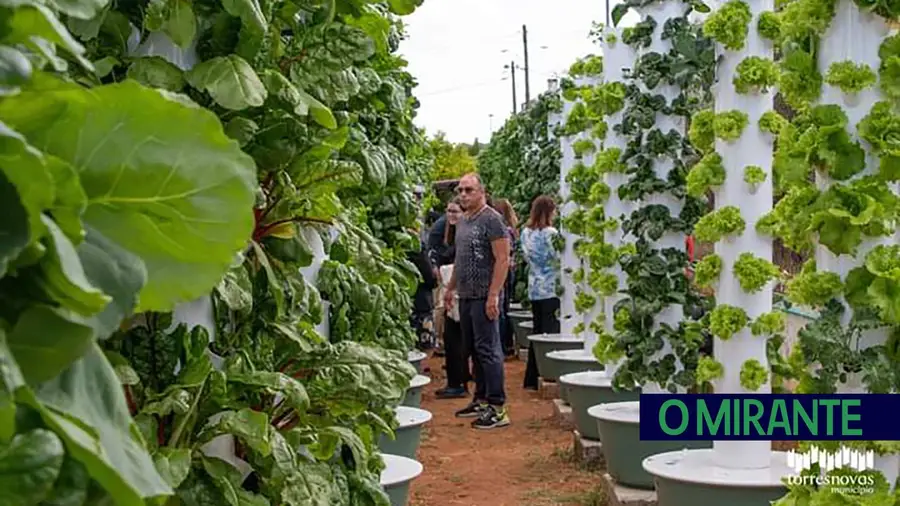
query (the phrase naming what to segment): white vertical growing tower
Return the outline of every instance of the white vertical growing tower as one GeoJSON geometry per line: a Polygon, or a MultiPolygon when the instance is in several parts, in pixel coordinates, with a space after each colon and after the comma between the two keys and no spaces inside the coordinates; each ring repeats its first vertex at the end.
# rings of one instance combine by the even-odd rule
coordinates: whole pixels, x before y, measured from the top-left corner
{"type": "MultiPolygon", "coordinates": [[[[786,42],[813,48],[811,54],[798,50],[788,54],[783,66],[782,90],[795,108],[810,108],[803,122],[795,122],[780,134],[788,146],[800,135],[819,135],[825,129],[833,133],[820,151],[808,155],[808,172],[815,172],[815,188],[804,188],[789,179],[793,201],[777,205],[769,229],[776,237],[797,236],[812,241],[815,259],[788,285],[788,296],[798,303],[821,307],[821,318],[801,331],[798,345],[811,367],[800,384],[805,393],[830,393],[897,392],[898,378],[884,375],[893,358],[871,348],[883,345],[900,318],[889,306],[896,303],[885,273],[900,262],[900,248],[897,244],[898,199],[896,181],[900,180],[891,141],[900,129],[900,118],[896,111],[900,80],[896,70],[900,59],[900,38],[890,24],[899,16],[896,5],[875,3],[863,9],[850,0],[798,0],[784,8],[780,38],[786,42]],[[843,339],[842,359],[827,360],[811,351],[809,344],[837,346],[821,333],[828,326],[839,326],[843,339]],[[820,219],[825,214],[838,217],[831,220],[820,219]],[[875,320],[882,326],[872,328],[875,320]]],[[[899,445],[895,442],[863,443],[864,449],[876,449],[875,466],[892,486],[900,473],[899,445]]],[[[793,155],[785,150],[784,159],[791,162],[793,155]]]]}
{"type": "MultiPolygon", "coordinates": [[[[874,84],[875,71],[882,66],[881,53],[891,59],[890,53],[899,49],[897,36],[888,38],[892,31],[885,18],[873,12],[863,11],[852,1],[840,0],[835,3],[835,15],[820,44],[818,67],[821,74],[826,77],[820,103],[840,105],[847,117],[847,131],[852,139],[859,139],[858,128],[867,129],[863,122],[875,109],[878,102],[890,103],[898,97],[886,97],[874,84]],[[861,82],[869,85],[859,90],[843,73],[863,77],[861,82]],[[895,42],[891,51],[891,39],[895,42]]],[[[866,256],[876,247],[897,244],[896,220],[883,230],[887,234],[871,237],[863,237],[855,255],[838,255],[822,244],[816,244],[815,257],[817,270],[835,272],[845,282],[853,269],[865,269],[866,256]]],[[[861,145],[865,148],[865,168],[851,179],[850,185],[879,174],[878,144],[869,138],[861,145]]],[[[892,486],[900,474],[900,454],[887,452],[876,454],[874,465],[884,476],[892,486]]],[[[862,332],[858,337],[858,349],[886,344],[890,330],[887,326],[862,332]]],[[[847,382],[838,386],[837,391],[841,393],[865,393],[868,389],[863,383],[862,372],[849,375],[847,382]]],[[[816,179],[819,190],[825,192],[838,183],[826,174],[818,173],[816,179]]],[[[842,325],[849,325],[854,310],[849,308],[842,316],[842,325]]],[[[886,186],[896,195],[898,185],[894,183],[886,186]]],[[[882,85],[888,84],[883,76],[882,85]]]]}
{"type": "MultiPolygon", "coordinates": [[[[560,330],[562,334],[574,334],[582,325],[576,309],[576,295],[581,282],[576,282],[575,276],[582,268],[582,262],[574,250],[579,237],[563,225],[560,230],[564,245],[561,255],[561,281],[563,292],[560,298],[560,330]]],[[[576,158],[575,145],[580,139],[569,135],[562,135],[560,139],[561,145],[560,188],[560,216],[564,222],[570,218],[579,211],[579,206],[570,200],[570,191],[567,179],[570,172],[577,162],[576,158]]],[[[571,100],[565,97],[565,90],[563,90],[563,109],[560,120],[561,125],[565,125],[577,104],[577,100],[571,100]]],[[[577,87],[584,83],[575,83],[577,87]]]]}
{"type": "MultiPolygon", "coordinates": [[[[633,212],[634,204],[619,197],[619,188],[628,181],[628,176],[622,172],[619,162],[621,155],[627,148],[628,138],[617,129],[609,128],[604,146],[604,151],[597,157],[602,159],[603,167],[598,167],[603,173],[603,180],[611,191],[605,206],[606,219],[618,220],[619,226],[606,230],[605,241],[619,252],[625,246],[627,238],[621,227],[622,220],[633,212]]],[[[611,87],[621,87],[621,91],[625,92],[624,79],[624,69],[630,67],[635,59],[635,51],[628,45],[621,41],[621,30],[611,27],[606,27],[601,45],[604,58],[604,82],[611,87]]],[[[604,317],[603,328],[593,328],[594,333],[606,340],[612,340],[614,331],[615,305],[625,297],[619,292],[626,287],[625,274],[617,261],[609,270],[616,280],[616,292],[603,299],[602,310],[604,317]]],[[[623,107],[607,116],[608,126],[622,124],[624,112],[623,107]]],[[[613,378],[621,360],[606,360],[605,366],[606,376],[613,378]]],[[[613,346],[612,342],[605,342],[600,345],[601,349],[613,346]]]]}
{"type": "MultiPolygon", "coordinates": [[[[778,270],[772,263],[772,239],[756,230],[756,225],[773,207],[773,137],[757,125],[771,114],[777,71],[773,60],[773,44],[757,31],[760,15],[773,7],[772,0],[743,1],[732,0],[719,6],[704,23],[704,33],[715,41],[720,56],[714,93],[715,109],[693,115],[690,135],[694,146],[705,153],[703,159],[693,167],[688,178],[688,192],[700,196],[713,189],[716,209],[702,218],[695,227],[695,237],[701,241],[715,243],[715,254],[705,257],[696,268],[695,283],[715,288],[717,306],[710,315],[710,330],[714,337],[714,359],[704,358],[698,368],[698,381],[711,381],[717,393],[771,393],[767,348],[768,335],[784,330],[783,314],[772,313],[772,296],[778,270]]],[[[705,449],[651,456],[644,461],[644,468],[656,477],[660,505],[682,505],[701,497],[709,504],[764,505],[784,494],[783,477],[791,474],[783,454],[773,454],[770,441],[715,441],[712,450],[705,449]]]]}

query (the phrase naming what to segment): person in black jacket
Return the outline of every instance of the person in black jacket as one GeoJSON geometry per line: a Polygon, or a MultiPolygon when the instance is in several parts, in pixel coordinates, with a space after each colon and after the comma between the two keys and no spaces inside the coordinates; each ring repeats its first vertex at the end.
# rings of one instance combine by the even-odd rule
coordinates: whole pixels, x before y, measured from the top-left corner
{"type": "Polygon", "coordinates": [[[438,284],[434,268],[429,258],[425,245],[420,242],[420,247],[418,251],[409,253],[409,260],[416,265],[422,278],[417,287],[413,303],[413,313],[411,317],[411,323],[418,336],[417,348],[423,351],[431,349],[435,346],[435,335],[433,318],[434,306],[433,293],[438,284]]]}
{"type": "Polygon", "coordinates": [[[447,204],[446,213],[437,220],[429,232],[427,245],[429,258],[435,269],[439,269],[443,265],[453,264],[455,257],[455,237],[456,225],[463,214],[463,211],[458,198],[455,198],[447,204]]]}

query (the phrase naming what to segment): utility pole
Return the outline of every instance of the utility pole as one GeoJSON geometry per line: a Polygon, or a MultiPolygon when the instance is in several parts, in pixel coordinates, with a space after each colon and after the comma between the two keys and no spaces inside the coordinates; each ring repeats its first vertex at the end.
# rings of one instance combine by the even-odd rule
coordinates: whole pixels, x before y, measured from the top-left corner
{"type": "Polygon", "coordinates": [[[513,112],[513,114],[517,114],[517,100],[516,79],[515,74],[516,76],[516,68],[515,61],[511,61],[509,68],[510,68],[512,85],[513,112]]]}
{"type": "Polygon", "coordinates": [[[530,71],[528,47],[527,25],[523,24],[522,28],[524,51],[524,62],[525,84],[525,100],[526,104],[530,102],[530,71]]]}

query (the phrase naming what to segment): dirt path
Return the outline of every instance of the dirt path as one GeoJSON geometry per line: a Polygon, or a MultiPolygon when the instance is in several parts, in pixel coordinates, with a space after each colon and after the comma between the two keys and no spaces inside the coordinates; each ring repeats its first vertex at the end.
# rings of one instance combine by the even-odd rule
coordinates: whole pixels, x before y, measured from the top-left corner
{"type": "Polygon", "coordinates": [[[436,400],[433,392],[444,384],[443,360],[436,357],[428,360],[432,381],[423,395],[422,408],[433,413],[434,419],[425,428],[418,458],[425,467],[424,474],[413,483],[410,506],[600,506],[606,504],[599,486],[599,474],[581,468],[571,459],[572,433],[560,427],[554,417],[552,401],[540,399],[537,393],[523,390],[524,363],[517,360],[506,362],[506,386],[512,426],[490,431],[478,431],[469,426],[470,420],[456,419],[452,413],[467,403],[468,399],[436,400]]]}

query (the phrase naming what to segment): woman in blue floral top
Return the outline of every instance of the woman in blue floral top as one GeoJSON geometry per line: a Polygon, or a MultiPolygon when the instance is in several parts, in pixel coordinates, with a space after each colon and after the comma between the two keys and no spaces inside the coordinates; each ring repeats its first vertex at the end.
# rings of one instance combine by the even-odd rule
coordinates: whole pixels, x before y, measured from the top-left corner
{"type": "MultiPolygon", "coordinates": [[[[529,219],[521,235],[520,239],[523,256],[528,265],[528,295],[531,302],[534,330],[535,334],[550,334],[559,333],[560,327],[558,316],[560,305],[557,289],[560,275],[559,268],[559,255],[554,245],[558,232],[553,226],[556,210],[555,202],[549,196],[540,196],[533,201],[529,219]]],[[[533,346],[529,346],[529,351],[524,383],[526,389],[538,389],[538,373],[533,346]]]]}

